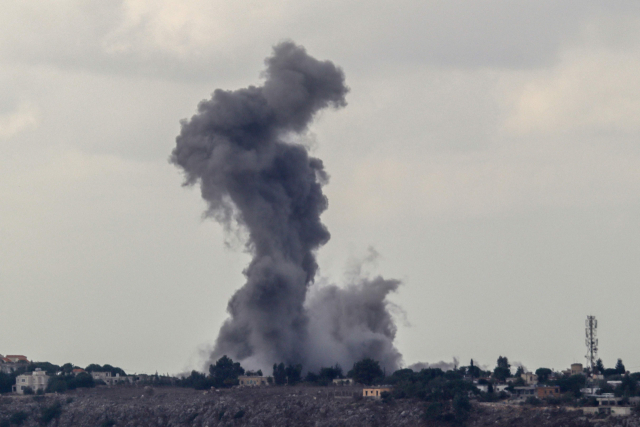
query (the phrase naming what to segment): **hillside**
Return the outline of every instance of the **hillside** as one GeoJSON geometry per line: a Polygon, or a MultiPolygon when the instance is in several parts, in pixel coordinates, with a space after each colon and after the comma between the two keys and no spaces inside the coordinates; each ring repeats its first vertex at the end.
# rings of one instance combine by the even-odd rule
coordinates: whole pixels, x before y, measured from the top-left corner
{"type": "MultiPolygon", "coordinates": [[[[18,425],[21,419],[25,427],[48,425],[62,427],[73,426],[122,427],[189,426],[207,427],[226,426],[330,427],[347,426],[438,426],[447,424],[424,420],[424,403],[410,399],[395,400],[389,403],[371,400],[348,398],[335,398],[327,395],[337,388],[321,387],[286,387],[255,389],[237,389],[204,392],[180,388],[107,387],[79,390],[62,395],[7,397],[0,398],[0,426],[18,425]]],[[[487,426],[549,427],[609,426],[640,427],[640,421],[636,416],[619,419],[588,420],[578,411],[568,411],[550,408],[532,408],[491,404],[475,404],[473,412],[466,425],[482,427],[487,426]]]]}

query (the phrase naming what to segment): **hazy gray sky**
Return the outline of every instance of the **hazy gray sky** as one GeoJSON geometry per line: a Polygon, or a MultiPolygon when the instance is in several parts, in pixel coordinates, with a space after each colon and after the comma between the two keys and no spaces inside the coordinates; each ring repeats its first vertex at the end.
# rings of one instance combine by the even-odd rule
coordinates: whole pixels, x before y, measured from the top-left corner
{"type": "Polygon", "coordinates": [[[111,363],[133,372],[177,372],[200,365],[200,349],[212,344],[224,318],[228,298],[245,282],[241,272],[250,258],[218,224],[200,217],[205,207],[196,188],[181,188],[182,176],[167,160],[179,131],[179,120],[193,115],[199,102],[217,88],[233,89],[259,83],[264,60],[276,42],[292,38],[316,58],[332,60],[344,69],[350,90],[346,109],[322,112],[307,137],[313,155],[322,158],[332,179],[325,189],[330,205],[323,218],[333,237],[319,252],[320,280],[341,282],[357,258],[365,258],[371,245],[382,256],[367,270],[404,280],[397,295],[398,344],[406,363],[472,358],[492,367],[500,354],[533,369],[543,366],[564,370],[571,362],[584,362],[584,321],[588,313],[598,316],[601,358],[610,367],[620,356],[630,370],[640,371],[640,289],[638,282],[640,247],[640,4],[636,1],[305,1],[127,0],[104,2],[45,0],[34,2],[0,1],[0,323],[0,352],[60,363],[111,363]]]}

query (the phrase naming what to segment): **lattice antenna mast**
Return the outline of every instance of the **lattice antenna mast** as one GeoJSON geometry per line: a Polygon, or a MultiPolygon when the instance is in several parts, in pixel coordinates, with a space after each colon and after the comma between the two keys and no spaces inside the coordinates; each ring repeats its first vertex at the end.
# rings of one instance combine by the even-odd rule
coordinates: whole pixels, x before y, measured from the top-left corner
{"type": "Polygon", "coordinates": [[[586,356],[587,362],[586,364],[593,374],[596,370],[596,364],[598,347],[597,330],[597,321],[595,316],[587,316],[587,320],[585,321],[586,329],[585,327],[586,335],[585,343],[587,347],[587,352],[586,356]]]}

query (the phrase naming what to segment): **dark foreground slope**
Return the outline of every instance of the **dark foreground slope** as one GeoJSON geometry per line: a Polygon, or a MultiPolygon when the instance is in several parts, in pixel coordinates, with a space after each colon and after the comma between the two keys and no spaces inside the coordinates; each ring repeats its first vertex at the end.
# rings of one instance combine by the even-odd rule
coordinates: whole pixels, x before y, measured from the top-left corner
{"type": "MultiPolygon", "coordinates": [[[[0,427],[21,424],[26,427],[47,425],[63,427],[72,426],[95,426],[100,427],[127,426],[136,427],[159,426],[278,426],[338,427],[343,426],[434,426],[447,425],[424,420],[424,405],[420,402],[408,400],[396,400],[390,403],[350,398],[336,398],[328,396],[329,388],[302,388],[240,389],[206,392],[177,388],[159,388],[155,389],[117,387],[84,390],[57,396],[35,397],[0,397],[0,427]]],[[[504,426],[533,427],[543,426],[558,427],[607,426],[640,427],[640,421],[637,417],[603,420],[588,420],[578,412],[545,409],[481,405],[476,407],[466,426],[504,426]]]]}

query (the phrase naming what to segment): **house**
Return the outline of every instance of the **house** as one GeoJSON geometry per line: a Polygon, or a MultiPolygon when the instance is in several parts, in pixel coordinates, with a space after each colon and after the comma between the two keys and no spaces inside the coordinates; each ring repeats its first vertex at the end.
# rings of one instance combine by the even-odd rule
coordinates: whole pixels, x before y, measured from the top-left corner
{"type": "Polygon", "coordinates": [[[597,406],[599,407],[585,407],[581,408],[584,415],[597,415],[626,416],[631,415],[632,411],[632,408],[628,406],[609,406],[603,407],[597,406]]]}
{"type": "Polygon", "coordinates": [[[586,407],[582,408],[584,414],[622,416],[629,416],[632,412],[632,406],[621,406],[623,398],[617,397],[612,393],[606,393],[595,397],[597,398],[599,407],[586,407]]]}
{"type": "Polygon", "coordinates": [[[12,387],[12,391],[21,394],[25,394],[25,391],[29,388],[34,392],[41,390],[44,392],[47,387],[50,377],[43,371],[39,368],[35,368],[37,369],[31,373],[19,375],[16,378],[16,384],[12,387]]]}
{"type": "Polygon", "coordinates": [[[528,372],[526,373],[521,374],[521,378],[524,380],[527,385],[534,385],[538,383],[538,377],[537,375],[533,373],[528,372]]]}
{"type": "Polygon", "coordinates": [[[238,376],[239,386],[265,386],[269,385],[269,377],[263,376],[238,376]]]}
{"type": "Polygon", "coordinates": [[[344,378],[342,379],[336,379],[332,380],[332,384],[336,386],[343,386],[354,385],[354,380],[350,378],[344,378]]]}
{"type": "Polygon", "coordinates": [[[382,385],[380,386],[368,386],[364,388],[363,389],[363,397],[370,397],[376,399],[380,399],[382,394],[382,393],[386,392],[390,393],[392,390],[392,386],[386,385],[382,385]]]}
{"type": "Polygon", "coordinates": [[[0,372],[7,374],[10,374],[25,366],[25,364],[29,362],[26,356],[20,355],[10,355],[4,356],[0,355],[0,372]]]}
{"type": "Polygon", "coordinates": [[[75,368],[72,370],[72,374],[75,375],[77,375],[81,373],[85,373],[86,371],[84,369],[80,368],[75,368]]]}
{"type": "Polygon", "coordinates": [[[121,376],[118,372],[114,377],[111,372],[99,372],[93,371],[95,372],[91,372],[91,375],[95,381],[103,381],[106,385],[111,386],[124,382],[131,383],[133,379],[127,376],[121,376]]]}
{"type": "Polygon", "coordinates": [[[560,395],[560,387],[558,386],[541,386],[536,388],[536,393],[538,398],[542,399],[548,397],[559,397],[560,395]]]}
{"type": "Polygon", "coordinates": [[[525,398],[530,396],[534,396],[536,393],[536,387],[531,385],[531,386],[514,387],[514,390],[513,395],[520,398],[525,398]]]}
{"type": "Polygon", "coordinates": [[[623,398],[621,397],[617,397],[612,393],[603,393],[602,395],[596,396],[597,401],[599,406],[620,406],[622,403],[623,398]]]}
{"type": "Polygon", "coordinates": [[[599,387],[588,387],[580,389],[580,392],[586,396],[594,396],[600,393],[601,388],[599,387]]]}
{"type": "MultiPolygon", "coordinates": [[[[492,385],[493,388],[493,392],[498,393],[504,391],[508,393],[510,392],[506,389],[510,386],[507,384],[496,384],[492,385]]],[[[474,384],[480,391],[486,393],[490,390],[488,384],[474,384]]]]}
{"type": "Polygon", "coordinates": [[[28,363],[29,361],[26,356],[22,355],[6,355],[4,359],[9,363],[28,363]]]}
{"type": "Polygon", "coordinates": [[[584,375],[583,365],[580,363],[572,363],[570,369],[571,375],[584,375]]]}

